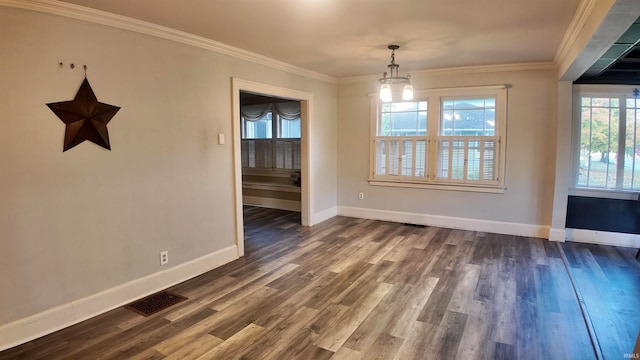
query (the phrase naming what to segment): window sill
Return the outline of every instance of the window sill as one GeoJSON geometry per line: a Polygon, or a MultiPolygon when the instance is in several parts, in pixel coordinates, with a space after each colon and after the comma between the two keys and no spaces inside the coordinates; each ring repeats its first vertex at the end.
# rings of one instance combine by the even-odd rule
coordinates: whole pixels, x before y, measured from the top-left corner
{"type": "Polygon", "coordinates": [[[588,188],[570,188],[568,194],[568,195],[573,196],[589,197],[600,198],[617,199],[624,200],[637,200],[639,196],[640,192],[636,191],[629,191],[611,190],[588,188]]]}
{"type": "Polygon", "coordinates": [[[501,186],[481,185],[459,184],[444,184],[430,183],[403,181],[380,180],[376,179],[368,179],[369,185],[376,186],[397,187],[441,190],[454,191],[477,192],[487,193],[502,194],[506,192],[506,187],[501,186]]]}

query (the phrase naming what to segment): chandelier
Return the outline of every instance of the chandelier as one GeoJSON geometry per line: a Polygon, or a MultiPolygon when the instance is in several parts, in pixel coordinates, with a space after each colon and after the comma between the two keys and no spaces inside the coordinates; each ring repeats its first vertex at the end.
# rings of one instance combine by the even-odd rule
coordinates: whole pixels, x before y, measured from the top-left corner
{"type": "Polygon", "coordinates": [[[381,84],[380,89],[380,99],[384,102],[392,102],[392,92],[391,85],[400,84],[404,84],[402,95],[403,100],[413,100],[413,88],[410,81],[410,76],[408,73],[406,77],[399,76],[399,64],[395,64],[395,50],[399,49],[400,45],[389,45],[388,48],[392,51],[391,56],[391,61],[387,66],[389,69],[389,73],[385,72],[383,73],[383,77],[378,80],[381,84]]]}

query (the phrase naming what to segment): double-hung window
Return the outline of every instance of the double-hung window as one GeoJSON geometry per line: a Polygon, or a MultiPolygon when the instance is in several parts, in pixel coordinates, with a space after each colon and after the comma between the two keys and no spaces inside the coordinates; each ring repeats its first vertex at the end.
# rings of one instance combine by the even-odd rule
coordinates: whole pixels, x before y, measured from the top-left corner
{"type": "Polygon", "coordinates": [[[573,184],[575,188],[583,191],[632,192],[640,191],[640,99],[633,95],[633,87],[625,86],[577,85],[574,89],[575,109],[573,139],[573,184]]]}
{"type": "Polygon", "coordinates": [[[375,185],[450,188],[478,191],[501,192],[504,187],[504,139],[506,132],[506,86],[500,86],[432,90],[416,92],[416,101],[382,102],[372,96],[372,141],[370,183],[375,185]]]}
{"type": "Polygon", "coordinates": [[[242,107],[241,122],[241,128],[242,138],[241,142],[242,152],[242,166],[247,169],[252,169],[264,171],[280,171],[299,170],[301,166],[301,146],[300,139],[301,129],[299,101],[290,103],[262,104],[242,107]]]}

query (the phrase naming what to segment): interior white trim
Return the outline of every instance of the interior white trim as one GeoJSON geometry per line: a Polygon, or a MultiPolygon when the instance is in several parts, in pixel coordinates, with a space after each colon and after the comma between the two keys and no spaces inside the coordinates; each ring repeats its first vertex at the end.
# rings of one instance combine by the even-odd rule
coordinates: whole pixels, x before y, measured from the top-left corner
{"type": "Polygon", "coordinates": [[[640,248],[640,235],[634,234],[621,233],[601,231],[580,229],[566,229],[567,233],[567,241],[586,243],[627,247],[640,248]]]}
{"type": "Polygon", "coordinates": [[[313,125],[313,93],[290,89],[241,79],[233,77],[231,81],[232,93],[232,115],[233,143],[235,207],[236,242],[238,250],[238,256],[244,256],[244,235],[242,205],[242,174],[241,151],[240,100],[240,91],[245,91],[300,101],[301,110],[301,221],[304,226],[311,225],[311,210],[314,204],[313,192],[314,186],[314,181],[312,161],[313,155],[311,151],[313,140],[311,136],[313,125]]]}
{"type": "Polygon", "coordinates": [[[326,82],[337,85],[337,78],[305,69],[264,56],[206,38],[140,20],[82,6],[54,0],[0,0],[0,6],[4,6],[24,9],[51,14],[125,30],[131,31],[156,37],[212,51],[240,59],[309,78],[326,82]]]}
{"type": "Polygon", "coordinates": [[[549,232],[549,240],[551,241],[560,242],[564,242],[566,241],[567,233],[566,229],[562,228],[563,229],[551,228],[549,232]]]}
{"type": "Polygon", "coordinates": [[[589,18],[598,0],[582,0],[578,5],[578,7],[567,30],[564,35],[558,48],[553,63],[556,64],[561,64],[569,54],[572,46],[576,41],[589,18]]]}
{"type": "Polygon", "coordinates": [[[385,210],[350,207],[341,206],[338,209],[338,215],[360,218],[380,220],[403,223],[433,226],[456,229],[504,234],[520,236],[543,238],[547,239],[549,235],[550,226],[506,222],[442,216],[417,213],[401,212],[385,210]]]}
{"type": "Polygon", "coordinates": [[[338,209],[337,207],[333,207],[322,211],[311,214],[310,220],[310,224],[308,225],[315,225],[334,217],[338,215],[338,209]]]}
{"type": "MultiPolygon", "coordinates": [[[[453,76],[467,74],[490,73],[520,71],[543,70],[553,70],[557,68],[555,64],[551,62],[530,62],[528,63],[500,64],[492,65],[485,65],[458,67],[433,69],[422,70],[411,72],[411,78],[416,79],[422,77],[445,75],[453,76]]],[[[350,77],[336,79],[338,84],[345,84],[363,82],[376,80],[379,78],[379,74],[377,75],[370,75],[350,77]]]]}
{"type": "Polygon", "coordinates": [[[237,248],[233,245],[201,257],[129,282],[86,297],[64,304],[7,324],[0,325],[0,351],[10,348],[91,318],[103,313],[197,276],[232,261],[237,259],[237,248]]]}

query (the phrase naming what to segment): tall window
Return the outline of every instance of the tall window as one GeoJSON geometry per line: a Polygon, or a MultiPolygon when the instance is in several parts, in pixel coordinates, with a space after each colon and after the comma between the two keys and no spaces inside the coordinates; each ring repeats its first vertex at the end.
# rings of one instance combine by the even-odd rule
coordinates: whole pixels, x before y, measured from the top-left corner
{"type": "Polygon", "coordinates": [[[243,106],[241,110],[242,152],[242,167],[268,171],[278,171],[299,170],[301,166],[301,151],[300,142],[301,126],[299,102],[287,102],[289,103],[266,104],[243,106]]]}
{"type": "Polygon", "coordinates": [[[586,86],[576,86],[578,97],[576,124],[580,134],[574,134],[575,172],[575,188],[606,190],[611,191],[640,191],[640,100],[634,97],[629,87],[618,87],[586,86]]]}
{"type": "Polygon", "coordinates": [[[404,102],[381,103],[376,99],[375,129],[373,137],[371,183],[375,185],[391,185],[412,184],[412,186],[462,186],[474,188],[481,192],[490,188],[499,189],[503,187],[504,156],[501,151],[506,125],[506,89],[502,87],[481,87],[479,88],[447,89],[415,93],[420,100],[404,102]]]}

